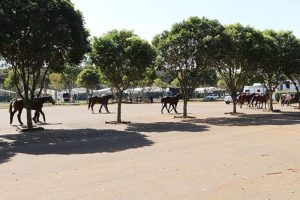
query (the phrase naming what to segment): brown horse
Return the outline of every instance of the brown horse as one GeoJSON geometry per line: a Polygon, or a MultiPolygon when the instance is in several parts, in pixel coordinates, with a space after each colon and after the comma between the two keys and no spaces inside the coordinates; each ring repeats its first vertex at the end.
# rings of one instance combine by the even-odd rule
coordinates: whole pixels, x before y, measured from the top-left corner
{"type": "Polygon", "coordinates": [[[114,99],[113,95],[107,95],[100,97],[96,96],[92,97],[89,98],[89,102],[88,109],[90,109],[90,106],[93,114],[94,112],[93,108],[94,104],[101,104],[101,106],[99,110],[99,113],[101,113],[101,110],[104,105],[105,108],[107,113],[109,113],[108,106],[107,108],[108,100],[110,99],[114,99]]]}
{"type": "MultiPolygon", "coordinates": [[[[55,102],[51,96],[47,96],[49,97],[43,97],[35,98],[32,105],[31,110],[35,110],[36,111],[33,120],[36,124],[39,120],[39,114],[40,112],[43,116],[44,123],[46,121],[44,112],[42,110],[43,104],[48,102],[53,104],[54,106],[55,102]]],[[[18,111],[18,115],[17,115],[19,123],[22,125],[23,125],[22,121],[21,120],[21,116],[23,109],[25,106],[23,99],[13,99],[10,103],[9,107],[10,117],[10,124],[12,124],[13,118],[15,113],[18,111]]]]}
{"type": "Polygon", "coordinates": [[[165,97],[164,96],[161,100],[162,106],[161,112],[163,115],[163,111],[165,107],[166,108],[169,114],[174,108],[175,113],[178,113],[176,109],[177,109],[177,105],[180,97],[181,95],[181,93],[179,93],[175,95],[170,97],[169,96],[165,97]],[[167,104],[170,104],[168,109],[167,104]],[[170,110],[170,109],[172,105],[172,110],[170,110]]]}
{"type": "Polygon", "coordinates": [[[257,95],[253,96],[252,101],[251,99],[251,104],[253,108],[253,104],[255,100],[255,107],[256,109],[258,104],[259,104],[259,107],[258,108],[263,108],[263,104],[265,104],[265,109],[266,107],[266,105],[269,98],[269,95],[267,94],[263,95],[257,95]],[[260,106],[261,104],[261,107],[260,106]]]}
{"type": "Polygon", "coordinates": [[[247,103],[247,105],[250,106],[251,104],[250,105],[251,100],[253,97],[254,96],[257,94],[253,93],[251,94],[240,94],[237,99],[237,101],[240,105],[240,108],[242,108],[242,106],[246,101],[247,103]]]}

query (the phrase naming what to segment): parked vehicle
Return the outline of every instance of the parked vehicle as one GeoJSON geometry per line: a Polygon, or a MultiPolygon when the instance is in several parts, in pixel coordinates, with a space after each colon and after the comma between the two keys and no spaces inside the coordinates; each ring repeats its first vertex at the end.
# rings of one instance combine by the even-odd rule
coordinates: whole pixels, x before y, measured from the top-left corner
{"type": "Polygon", "coordinates": [[[224,102],[227,104],[229,104],[233,102],[232,97],[230,96],[225,96],[224,98],[224,102]]]}
{"type": "Polygon", "coordinates": [[[217,94],[210,94],[205,98],[208,100],[215,100],[219,98],[219,95],[217,94]]]}

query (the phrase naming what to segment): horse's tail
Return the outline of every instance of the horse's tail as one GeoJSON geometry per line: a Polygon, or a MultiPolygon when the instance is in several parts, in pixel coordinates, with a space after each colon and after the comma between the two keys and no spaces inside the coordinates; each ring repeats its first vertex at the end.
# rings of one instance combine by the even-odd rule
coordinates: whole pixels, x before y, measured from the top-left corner
{"type": "Polygon", "coordinates": [[[92,100],[92,97],[90,97],[89,100],[88,109],[90,109],[92,100]]]}

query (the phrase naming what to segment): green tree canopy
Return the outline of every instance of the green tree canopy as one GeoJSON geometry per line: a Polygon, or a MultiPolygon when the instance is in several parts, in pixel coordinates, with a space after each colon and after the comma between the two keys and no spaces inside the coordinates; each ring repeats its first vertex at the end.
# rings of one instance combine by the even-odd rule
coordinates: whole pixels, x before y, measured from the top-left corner
{"type": "Polygon", "coordinates": [[[168,86],[168,84],[164,82],[159,78],[156,78],[153,83],[153,86],[156,87],[160,88],[161,90],[165,91],[168,86]]]}
{"type": "MultiPolygon", "coordinates": [[[[79,66],[75,65],[67,65],[64,69],[62,73],[62,74],[64,81],[64,88],[69,91],[69,94],[71,94],[72,87],[73,88],[74,88],[76,84],[76,80],[79,73],[80,73],[81,69],[79,66]]],[[[71,97],[72,99],[72,96],[71,97]]]]}
{"type": "Polygon", "coordinates": [[[236,99],[237,95],[243,88],[248,78],[252,76],[254,71],[252,67],[256,60],[258,56],[259,49],[259,45],[263,37],[261,33],[253,28],[249,27],[250,26],[245,27],[240,24],[233,24],[225,27],[223,38],[223,44],[221,49],[220,47],[220,52],[219,57],[215,63],[215,67],[229,89],[230,93],[233,98],[233,113],[236,113],[236,99]]]}
{"type": "Polygon", "coordinates": [[[223,32],[223,26],[215,20],[210,20],[205,18],[191,17],[190,18],[179,23],[175,23],[172,27],[170,31],[165,31],[153,39],[153,45],[155,45],[158,52],[158,59],[156,63],[163,69],[172,73],[179,81],[184,102],[183,111],[183,117],[187,117],[187,102],[191,92],[195,87],[199,85],[201,79],[199,78],[203,72],[211,68],[212,63],[218,53],[218,50],[221,44],[221,35],[223,32]]]}
{"type": "Polygon", "coordinates": [[[285,58],[283,62],[284,67],[285,66],[283,70],[286,77],[292,81],[295,87],[299,97],[299,108],[300,106],[300,101],[299,88],[297,84],[298,83],[299,85],[300,81],[300,40],[295,37],[292,33],[286,35],[287,39],[285,44],[284,47],[284,52],[285,58]]]}
{"type": "Polygon", "coordinates": [[[294,35],[290,32],[284,31],[276,32],[272,30],[263,31],[264,40],[261,42],[261,46],[259,63],[257,66],[257,71],[256,75],[260,80],[267,90],[270,98],[270,109],[273,111],[272,96],[280,82],[286,78],[283,74],[289,74],[290,66],[295,66],[294,70],[297,71],[297,67],[300,65],[296,65],[296,61],[300,59],[299,55],[297,55],[297,41],[294,35]]]}
{"type": "Polygon", "coordinates": [[[62,74],[60,73],[54,73],[56,72],[49,74],[50,86],[52,88],[56,90],[63,90],[64,88],[64,79],[62,74]]]}
{"type": "Polygon", "coordinates": [[[49,70],[59,70],[67,63],[79,63],[89,47],[89,43],[87,39],[89,34],[85,29],[83,23],[83,18],[80,12],[74,9],[73,4],[68,0],[0,0],[0,54],[3,59],[12,66],[15,74],[19,77],[24,89],[24,94],[22,94],[20,89],[16,83],[19,93],[24,100],[25,106],[27,109],[27,122],[28,128],[32,128],[31,111],[32,103],[35,97],[35,92],[39,81],[43,82],[43,80],[49,70]]]}
{"type": "Polygon", "coordinates": [[[146,68],[153,64],[153,61],[155,54],[154,50],[148,42],[141,39],[130,31],[123,30],[121,31],[113,30],[102,36],[97,38],[93,38],[92,51],[90,56],[93,63],[100,69],[101,73],[105,76],[106,80],[113,89],[118,98],[118,109],[117,122],[120,123],[121,121],[121,107],[122,95],[125,90],[131,86],[129,85],[135,81],[144,79],[146,68]]]}
{"type": "Polygon", "coordinates": [[[92,90],[95,89],[100,82],[100,76],[98,70],[95,69],[85,68],[78,74],[77,78],[76,83],[78,86],[85,87],[87,90],[88,93],[91,88],[91,96],[92,94],[92,90]]]}
{"type": "Polygon", "coordinates": [[[19,78],[15,75],[13,70],[11,68],[8,72],[7,76],[4,79],[4,87],[9,90],[16,90],[16,84],[15,84],[16,82],[19,83],[19,78]]]}

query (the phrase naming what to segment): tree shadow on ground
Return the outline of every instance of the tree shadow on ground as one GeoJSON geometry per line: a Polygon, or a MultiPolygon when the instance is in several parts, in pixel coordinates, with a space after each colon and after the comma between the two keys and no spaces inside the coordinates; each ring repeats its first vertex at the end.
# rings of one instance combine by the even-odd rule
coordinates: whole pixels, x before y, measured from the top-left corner
{"type": "Polygon", "coordinates": [[[111,130],[80,129],[70,130],[65,130],[61,129],[59,130],[45,130],[43,131],[14,134],[0,135],[0,163],[6,162],[17,153],[23,153],[36,155],[53,154],[61,154],[65,155],[74,154],[84,154],[108,152],[116,152],[134,148],[138,148],[146,146],[150,146],[154,143],[146,138],[147,136],[135,132],[111,130]]]}
{"type": "Polygon", "coordinates": [[[129,124],[126,130],[128,131],[145,132],[159,132],[157,133],[174,131],[181,132],[199,132],[208,131],[208,128],[210,128],[206,125],[198,125],[193,123],[173,122],[157,122],[155,123],[137,123],[129,124]]]}
{"type": "Polygon", "coordinates": [[[212,125],[219,126],[253,126],[274,125],[291,125],[300,124],[300,113],[298,112],[281,112],[281,113],[259,114],[245,114],[232,117],[220,117],[216,118],[196,119],[187,119],[183,120],[183,122],[192,123],[199,123],[212,125]]]}

